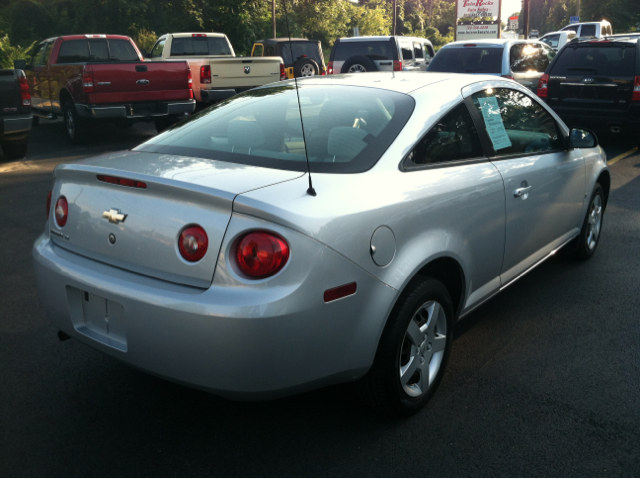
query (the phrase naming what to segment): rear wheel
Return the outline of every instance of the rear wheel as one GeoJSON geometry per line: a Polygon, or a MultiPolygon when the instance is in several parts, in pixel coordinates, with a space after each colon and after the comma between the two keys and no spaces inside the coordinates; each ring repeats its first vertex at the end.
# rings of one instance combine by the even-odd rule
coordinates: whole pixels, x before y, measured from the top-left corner
{"type": "Polygon", "coordinates": [[[75,107],[75,105],[72,101],[68,101],[64,105],[63,109],[65,133],[69,141],[73,144],[84,144],[88,139],[88,126],[87,121],[79,116],[75,107]]]}
{"type": "Polygon", "coordinates": [[[313,60],[308,58],[304,58],[297,61],[294,65],[294,75],[297,77],[306,77],[315,76],[319,74],[319,68],[317,63],[313,60]]]}
{"type": "Polygon", "coordinates": [[[24,158],[27,153],[27,138],[20,140],[4,140],[0,141],[0,146],[4,155],[6,159],[10,160],[14,160],[24,158]]]}
{"type": "Polygon", "coordinates": [[[426,277],[418,277],[410,283],[400,297],[389,318],[384,330],[372,368],[358,384],[361,396],[375,408],[405,416],[418,412],[429,400],[434,393],[443,375],[453,341],[454,311],[449,293],[443,284],[434,279],[426,277]]]}

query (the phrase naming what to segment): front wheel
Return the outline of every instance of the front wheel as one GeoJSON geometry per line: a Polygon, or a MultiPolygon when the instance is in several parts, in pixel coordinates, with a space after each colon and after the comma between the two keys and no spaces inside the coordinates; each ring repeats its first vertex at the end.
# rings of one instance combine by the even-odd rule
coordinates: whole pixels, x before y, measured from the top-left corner
{"type": "Polygon", "coordinates": [[[602,228],[603,219],[605,204],[605,199],[603,190],[600,184],[596,183],[590,201],[580,234],[576,239],[574,245],[573,256],[578,259],[584,260],[590,258],[595,252],[598,245],[602,228]]]}
{"type": "Polygon", "coordinates": [[[386,324],[372,368],[358,384],[361,396],[375,408],[384,411],[406,416],[416,413],[426,404],[434,393],[443,375],[453,341],[454,315],[453,305],[448,291],[443,284],[433,278],[421,277],[412,280],[401,295],[386,324]]]}

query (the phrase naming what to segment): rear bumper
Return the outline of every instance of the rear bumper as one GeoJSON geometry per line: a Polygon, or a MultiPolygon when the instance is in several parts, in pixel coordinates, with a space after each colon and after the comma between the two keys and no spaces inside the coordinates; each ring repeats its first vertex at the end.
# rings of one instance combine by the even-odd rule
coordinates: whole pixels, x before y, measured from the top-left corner
{"type": "Polygon", "coordinates": [[[32,252],[40,297],[47,315],[56,327],[70,336],[135,367],[170,380],[213,392],[227,398],[257,400],[283,396],[331,384],[353,380],[363,375],[373,362],[380,334],[397,293],[338,254],[309,238],[296,234],[291,243],[299,256],[304,255],[304,267],[288,275],[286,267],[280,274],[282,281],[278,287],[267,287],[264,281],[236,286],[225,281],[226,273],[217,273],[212,286],[205,290],[173,284],[116,268],[75,254],[55,245],[45,233],[37,239],[32,252]],[[83,308],[85,293],[109,300],[109,312],[115,309],[121,323],[116,334],[102,332],[87,322],[83,308]],[[341,284],[357,281],[357,294],[329,303],[323,303],[323,289],[341,284]]]}
{"type": "Polygon", "coordinates": [[[200,95],[201,101],[204,103],[221,101],[234,96],[245,91],[247,91],[256,87],[252,86],[252,87],[231,88],[215,89],[200,89],[200,95]]]}
{"type": "Polygon", "coordinates": [[[23,115],[15,117],[5,117],[0,119],[0,137],[5,136],[29,132],[32,124],[32,115],[30,114],[28,115],[23,115]]]}
{"type": "Polygon", "coordinates": [[[79,116],[87,118],[98,119],[124,119],[147,118],[162,117],[172,115],[178,115],[188,113],[192,113],[195,109],[196,104],[195,100],[183,100],[174,102],[160,102],[137,104],[120,104],[94,105],[76,104],[76,109],[79,116]]]}
{"type": "Polygon", "coordinates": [[[613,126],[619,126],[625,129],[640,131],[640,105],[631,105],[627,110],[595,109],[568,107],[555,104],[547,103],[561,118],[570,128],[583,126],[597,130],[607,130],[613,126]]]}

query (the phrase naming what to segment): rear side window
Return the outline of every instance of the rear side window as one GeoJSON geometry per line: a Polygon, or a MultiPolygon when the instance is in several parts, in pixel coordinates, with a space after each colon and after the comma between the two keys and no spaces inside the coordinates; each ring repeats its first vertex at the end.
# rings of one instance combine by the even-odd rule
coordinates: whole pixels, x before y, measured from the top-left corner
{"type": "Polygon", "coordinates": [[[558,46],[560,36],[558,35],[550,35],[540,40],[548,45],[553,48],[557,48],[558,46]]]}
{"type": "Polygon", "coordinates": [[[263,56],[264,49],[264,45],[262,44],[256,44],[254,47],[252,54],[252,56],[259,57],[263,56]]]}
{"type": "Polygon", "coordinates": [[[502,71],[503,48],[464,47],[460,48],[455,47],[453,48],[442,48],[435,56],[429,65],[427,71],[443,72],[466,73],[495,73],[500,74],[502,71]]]}
{"type": "Polygon", "coordinates": [[[551,115],[540,105],[530,97],[518,91],[505,88],[494,89],[490,88],[472,95],[472,101],[480,114],[497,156],[509,156],[529,153],[533,154],[560,150],[564,148],[557,124],[551,115]]]}
{"type": "Polygon", "coordinates": [[[415,103],[411,96],[381,89],[334,85],[328,86],[300,85],[297,93],[294,84],[255,89],[222,102],[195,115],[175,128],[166,131],[140,146],[139,150],[183,155],[295,171],[307,171],[305,148],[308,153],[310,167],[312,172],[354,173],[368,170],[375,164],[402,129],[413,111],[415,103]],[[304,121],[304,136],[302,132],[300,112],[304,121]]]}
{"type": "Polygon", "coordinates": [[[411,44],[407,43],[402,43],[401,45],[402,57],[403,60],[412,60],[413,58],[413,50],[411,44]]]}
{"type": "Polygon", "coordinates": [[[232,55],[226,38],[216,37],[188,37],[178,38],[174,37],[172,41],[170,56],[186,56],[209,55],[232,55]]]}
{"type": "Polygon", "coordinates": [[[531,44],[517,44],[511,47],[510,56],[510,64],[512,72],[524,72],[531,71],[544,72],[550,63],[550,57],[545,49],[539,45],[531,44]]]}
{"type": "Polygon", "coordinates": [[[602,45],[589,44],[576,46],[571,45],[561,49],[560,56],[552,68],[553,75],[567,76],[578,75],[600,75],[633,77],[635,73],[636,49],[634,44],[627,44],[619,45],[602,43],[602,45]]]}
{"type": "Polygon", "coordinates": [[[336,44],[336,49],[334,61],[344,61],[353,56],[364,56],[372,60],[393,60],[394,58],[393,48],[395,44],[388,41],[355,41],[343,42],[341,41],[336,44]]]}
{"type": "Polygon", "coordinates": [[[580,34],[581,37],[595,37],[596,35],[596,29],[597,25],[593,24],[588,24],[590,25],[582,25],[581,31],[580,34]]]}
{"type": "Polygon", "coordinates": [[[424,59],[424,52],[421,44],[417,43],[413,44],[414,53],[414,57],[417,59],[424,59]]]}
{"type": "Polygon", "coordinates": [[[87,40],[72,40],[70,41],[63,41],[62,45],[61,45],[57,61],[58,64],[89,62],[89,49],[87,40]]]}
{"type": "Polygon", "coordinates": [[[404,163],[405,168],[410,168],[433,164],[484,157],[484,153],[479,136],[468,110],[463,102],[437,122],[435,126],[430,130],[407,157],[404,163]]]}
{"type": "Polygon", "coordinates": [[[162,38],[164,39],[159,40],[153,48],[150,55],[153,58],[160,58],[162,55],[165,43],[166,43],[166,38],[162,38]]]}

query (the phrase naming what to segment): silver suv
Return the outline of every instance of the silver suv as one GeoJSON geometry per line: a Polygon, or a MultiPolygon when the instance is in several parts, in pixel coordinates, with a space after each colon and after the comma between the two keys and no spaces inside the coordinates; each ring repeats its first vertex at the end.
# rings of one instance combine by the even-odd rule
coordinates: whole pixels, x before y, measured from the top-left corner
{"type": "Polygon", "coordinates": [[[328,66],[328,74],[355,73],[378,71],[425,71],[435,53],[431,42],[427,39],[415,37],[393,36],[361,36],[363,37],[341,38],[337,39],[332,49],[328,66]]]}
{"type": "Polygon", "coordinates": [[[491,40],[483,39],[475,42],[463,41],[450,43],[441,48],[426,71],[494,75],[512,79],[535,92],[539,78],[543,75],[548,65],[557,53],[546,44],[536,40],[513,40],[501,39],[491,40]]]}

